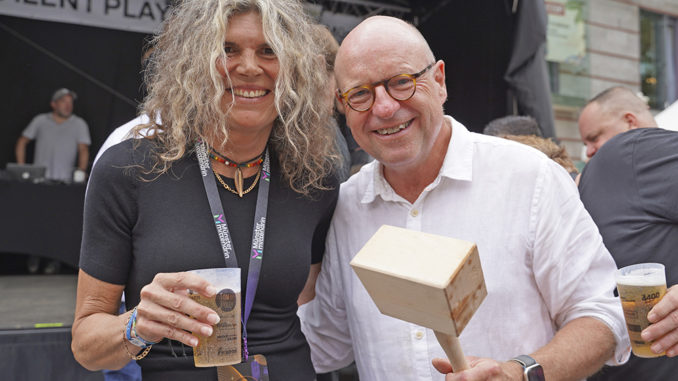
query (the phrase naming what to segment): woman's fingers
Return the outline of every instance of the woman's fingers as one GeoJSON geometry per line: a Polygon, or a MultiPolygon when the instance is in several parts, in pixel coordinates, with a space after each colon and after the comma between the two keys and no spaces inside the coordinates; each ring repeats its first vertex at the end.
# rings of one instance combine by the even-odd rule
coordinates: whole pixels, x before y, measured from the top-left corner
{"type": "Polygon", "coordinates": [[[209,297],[216,295],[216,289],[204,279],[195,274],[183,272],[181,273],[165,273],[157,274],[151,283],[143,287],[140,294],[141,300],[137,308],[136,331],[139,336],[150,341],[159,341],[165,337],[193,346],[197,345],[197,338],[189,332],[193,332],[205,336],[210,336],[213,330],[211,326],[219,321],[219,317],[213,310],[194,301],[186,293],[187,288],[209,297]]]}
{"type": "Polygon", "coordinates": [[[195,333],[205,336],[211,336],[213,332],[213,327],[209,324],[202,323],[182,313],[165,308],[156,304],[152,304],[144,305],[140,304],[137,308],[137,316],[136,331],[138,335],[147,340],[154,341],[158,341],[165,337],[174,340],[182,342],[187,345],[194,346],[198,345],[198,339],[190,333],[195,333]]]}
{"type": "MultiPolygon", "coordinates": [[[[210,297],[216,295],[216,288],[212,286],[203,278],[191,273],[183,272],[185,273],[177,273],[157,274],[152,283],[143,287],[141,291],[141,305],[145,302],[151,302],[162,306],[168,309],[186,314],[206,324],[215,324],[219,321],[219,317],[213,310],[194,301],[189,297],[185,295],[185,290],[190,289],[200,293],[205,296],[210,297]]],[[[156,319],[155,320],[162,321],[162,319],[156,319]]]]}
{"type": "Polygon", "coordinates": [[[214,296],[218,290],[206,280],[198,275],[190,272],[178,272],[176,273],[158,273],[151,284],[155,283],[168,290],[173,291],[180,289],[184,290],[189,289],[208,297],[214,296]]]}

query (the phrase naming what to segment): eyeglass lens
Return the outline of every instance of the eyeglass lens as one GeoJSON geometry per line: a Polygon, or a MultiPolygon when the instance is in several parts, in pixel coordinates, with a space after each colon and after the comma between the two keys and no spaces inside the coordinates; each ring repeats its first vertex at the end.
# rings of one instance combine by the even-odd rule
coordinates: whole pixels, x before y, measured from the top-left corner
{"type": "MultiPolygon", "coordinates": [[[[410,75],[402,74],[393,77],[386,81],[384,84],[386,90],[390,96],[397,100],[407,100],[414,94],[415,88],[415,79],[410,75]]],[[[374,88],[372,87],[363,86],[353,89],[348,93],[346,98],[350,106],[356,110],[360,111],[369,109],[374,101],[374,88]]]]}

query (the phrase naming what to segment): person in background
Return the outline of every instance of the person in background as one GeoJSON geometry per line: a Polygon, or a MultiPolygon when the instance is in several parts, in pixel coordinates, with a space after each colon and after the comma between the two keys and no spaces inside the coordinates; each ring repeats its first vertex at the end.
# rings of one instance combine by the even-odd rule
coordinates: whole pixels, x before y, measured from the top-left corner
{"type": "MultiPolygon", "coordinates": [[[[59,182],[70,183],[75,179],[82,183],[85,179],[89,158],[89,146],[91,142],[87,123],[81,118],[73,114],[73,108],[74,102],[77,97],[76,93],[66,88],[61,88],[54,92],[50,104],[52,112],[37,115],[23,131],[16,143],[15,150],[16,162],[20,164],[26,164],[26,147],[31,141],[36,140],[33,163],[46,167],[46,179],[59,182]],[[77,158],[77,170],[74,166],[77,158]]],[[[35,274],[40,270],[42,259],[37,256],[30,256],[27,261],[28,273],[35,274]]],[[[44,274],[54,274],[59,273],[62,264],[56,260],[48,260],[43,269],[44,274]]]]}
{"type": "Polygon", "coordinates": [[[36,140],[36,144],[33,163],[47,167],[46,179],[69,183],[73,181],[76,159],[77,155],[77,168],[75,177],[84,181],[84,174],[87,169],[89,160],[89,147],[91,143],[88,126],[84,120],[73,113],[73,105],[78,96],[72,91],[64,87],[54,92],[50,104],[53,112],[38,115],[31,121],[17,141],[15,148],[16,161],[20,164],[26,163],[26,146],[31,140],[36,140]]]}
{"type": "Polygon", "coordinates": [[[663,298],[653,308],[648,314],[648,319],[651,324],[649,327],[642,331],[641,336],[644,340],[656,342],[658,351],[665,350],[668,357],[675,358],[678,354],[678,285],[673,285],[667,291],[663,298]]]}
{"type": "MultiPolygon", "coordinates": [[[[147,135],[149,129],[135,130],[136,127],[143,125],[148,125],[150,120],[147,115],[143,114],[118,127],[112,132],[109,135],[104,142],[95,156],[92,165],[94,167],[99,159],[107,149],[121,142],[131,138],[141,138],[147,135]]],[[[157,123],[161,123],[160,117],[155,122],[157,123]]]]}
{"type": "Polygon", "coordinates": [[[574,180],[578,175],[578,171],[567,153],[566,149],[549,138],[542,137],[541,131],[536,120],[529,116],[506,116],[492,120],[483,130],[484,135],[496,136],[515,141],[525,144],[537,149],[562,166],[563,166],[574,180]]]}
{"type": "Polygon", "coordinates": [[[573,180],[577,178],[579,172],[570,158],[566,150],[563,146],[557,144],[550,139],[534,135],[501,135],[500,137],[527,145],[535,148],[545,154],[545,155],[559,164],[569,173],[573,180]]]}
{"type": "MultiPolygon", "coordinates": [[[[581,200],[598,227],[605,243],[619,268],[638,263],[657,262],[665,265],[667,285],[678,284],[678,207],[678,132],[655,128],[637,128],[619,134],[613,137],[598,150],[584,168],[579,185],[581,200]]],[[[595,377],[588,379],[597,381],[628,380],[654,381],[675,379],[678,368],[678,328],[678,288],[674,286],[650,315],[650,322],[655,322],[642,333],[642,337],[657,341],[651,347],[657,354],[667,350],[667,357],[651,358],[642,358],[632,355],[628,363],[620,367],[605,367],[595,377]]],[[[599,120],[606,126],[605,114],[595,115],[589,110],[589,116],[599,120]]]]}
{"type": "Polygon", "coordinates": [[[491,121],[484,127],[483,132],[484,135],[496,136],[511,135],[532,135],[541,137],[542,133],[536,120],[530,116],[519,116],[512,115],[498,118],[491,121]]]}
{"type": "Polygon", "coordinates": [[[106,150],[94,166],[86,195],[75,317],[72,330],[72,349],[75,359],[87,369],[118,369],[134,358],[142,368],[143,380],[217,380],[219,369],[194,367],[193,349],[198,343],[197,333],[210,337],[219,318],[215,312],[188,297],[187,288],[210,298],[218,291],[203,278],[186,271],[198,268],[240,267],[245,353],[266,356],[270,381],[312,380],[316,377],[296,313],[298,304],[313,298],[314,284],[322,260],[325,237],[338,195],[337,166],[340,158],[329,120],[331,110],[325,101],[327,78],[319,67],[320,51],[300,2],[271,0],[183,0],[168,12],[163,31],[153,39],[154,48],[145,77],[148,93],[140,113],[162,118],[136,127],[130,136],[145,129],[144,138],[126,140],[106,150]],[[127,312],[117,315],[123,290],[127,312]]]}
{"type": "Polygon", "coordinates": [[[606,362],[617,365],[627,360],[630,347],[619,300],[613,296],[615,265],[594,224],[583,207],[572,179],[557,163],[531,148],[503,139],[472,133],[452,117],[444,115],[443,105],[447,97],[444,62],[436,59],[422,35],[411,25],[397,18],[378,16],[367,18],[347,35],[337,53],[335,74],[347,121],[358,144],[376,159],[341,185],[338,204],[328,233],[325,255],[316,286],[316,298],[299,308],[303,331],[311,345],[314,366],[318,372],[332,371],[355,361],[361,380],[522,380],[526,371],[533,380],[540,368],[547,380],[577,380],[594,373],[606,362]],[[471,369],[455,374],[442,375],[451,371],[450,363],[434,358],[446,356],[431,330],[381,314],[348,263],[383,223],[477,243],[488,294],[460,336],[462,349],[469,357],[471,369]]]}
{"type": "Polygon", "coordinates": [[[616,135],[629,130],[639,128],[657,127],[657,124],[646,102],[627,88],[619,86],[606,89],[587,102],[580,114],[578,122],[579,130],[582,140],[586,148],[586,154],[588,158],[593,157],[603,144],[616,135]]]}
{"type": "Polygon", "coordinates": [[[358,145],[352,135],[350,130],[346,124],[343,108],[336,96],[336,81],[334,71],[336,54],[340,45],[330,30],[326,26],[319,24],[315,24],[314,30],[322,48],[326,70],[328,77],[327,85],[328,95],[328,102],[331,102],[334,110],[333,122],[341,135],[340,146],[340,151],[344,159],[343,166],[343,170],[345,173],[344,180],[356,172],[364,164],[372,160],[358,145]]]}

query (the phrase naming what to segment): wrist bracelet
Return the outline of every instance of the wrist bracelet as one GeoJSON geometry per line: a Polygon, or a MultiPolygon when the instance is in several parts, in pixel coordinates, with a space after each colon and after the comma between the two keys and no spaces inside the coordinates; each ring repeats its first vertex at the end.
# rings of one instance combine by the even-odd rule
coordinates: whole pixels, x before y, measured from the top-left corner
{"type": "Polygon", "coordinates": [[[157,343],[147,341],[137,335],[136,334],[135,326],[137,309],[135,307],[132,313],[128,318],[125,324],[123,331],[123,346],[128,355],[134,360],[140,360],[144,358],[151,351],[152,345],[157,343]],[[127,341],[131,342],[131,343],[144,349],[142,353],[138,355],[133,355],[129,350],[126,343],[127,341]],[[132,330],[134,333],[134,337],[131,336],[132,330]]]}
{"type": "Polygon", "coordinates": [[[139,336],[136,331],[136,327],[137,307],[135,307],[132,312],[126,326],[125,334],[126,339],[133,344],[138,346],[144,349],[149,346],[157,344],[157,342],[148,341],[139,336]]]}

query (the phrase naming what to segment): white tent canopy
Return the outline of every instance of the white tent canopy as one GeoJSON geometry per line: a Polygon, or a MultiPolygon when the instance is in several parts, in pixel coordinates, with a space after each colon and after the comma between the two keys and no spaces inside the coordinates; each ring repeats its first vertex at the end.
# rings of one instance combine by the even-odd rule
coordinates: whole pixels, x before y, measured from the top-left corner
{"type": "Polygon", "coordinates": [[[670,106],[655,116],[655,120],[657,121],[659,127],[671,130],[678,131],[678,100],[670,106]]]}

